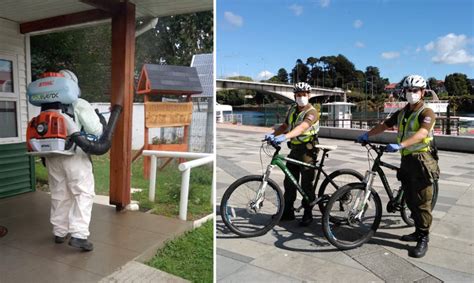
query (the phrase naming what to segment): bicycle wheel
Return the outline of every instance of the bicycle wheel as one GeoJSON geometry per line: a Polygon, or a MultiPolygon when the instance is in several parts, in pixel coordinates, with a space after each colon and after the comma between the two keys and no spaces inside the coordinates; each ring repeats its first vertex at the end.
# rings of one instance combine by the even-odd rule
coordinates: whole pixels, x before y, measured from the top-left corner
{"type": "Polygon", "coordinates": [[[330,196],[336,191],[343,186],[350,183],[361,182],[363,181],[364,177],[362,174],[357,171],[350,169],[340,169],[335,171],[328,175],[328,177],[323,180],[319,189],[318,193],[318,197],[323,197],[325,194],[329,197],[325,200],[323,200],[318,203],[319,208],[322,213],[324,212],[324,209],[330,196]],[[332,180],[334,184],[329,181],[332,180]]]}
{"type": "MultiPolygon", "coordinates": [[[[403,220],[407,225],[407,226],[411,227],[415,225],[414,220],[411,215],[411,212],[406,203],[405,194],[404,195],[403,200],[402,200],[400,212],[401,212],[401,216],[403,220]]],[[[439,187],[438,180],[435,180],[432,185],[433,189],[433,195],[431,204],[432,206],[432,211],[433,211],[436,204],[438,195],[439,187]]]]}
{"type": "Polygon", "coordinates": [[[333,194],[328,202],[323,215],[323,231],[328,241],[336,247],[342,250],[355,248],[360,246],[369,240],[374,234],[380,223],[382,215],[382,207],[380,198],[376,191],[372,189],[368,201],[365,205],[361,206],[365,196],[365,183],[352,183],[344,186],[338,190],[333,194]]]}
{"type": "Polygon", "coordinates": [[[282,190],[279,187],[273,180],[269,179],[265,186],[262,175],[250,175],[241,178],[232,183],[225,192],[221,201],[220,211],[222,219],[225,224],[231,231],[240,236],[245,237],[251,237],[263,235],[272,228],[280,219],[283,213],[284,203],[282,190]]]}

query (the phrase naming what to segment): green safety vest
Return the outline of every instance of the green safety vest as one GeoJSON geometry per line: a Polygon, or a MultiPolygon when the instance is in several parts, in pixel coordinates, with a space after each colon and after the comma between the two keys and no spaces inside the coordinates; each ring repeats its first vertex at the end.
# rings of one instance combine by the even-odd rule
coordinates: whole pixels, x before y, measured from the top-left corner
{"type": "MultiPolygon", "coordinates": [[[[299,136],[292,138],[291,141],[292,144],[299,144],[306,143],[312,140],[313,136],[317,135],[319,131],[319,118],[318,121],[311,126],[303,133],[299,136]]],[[[305,111],[300,112],[294,120],[294,115],[297,110],[297,106],[295,105],[290,109],[289,114],[288,122],[290,127],[289,131],[290,131],[295,128],[303,122],[306,114],[309,110],[314,110],[316,109],[312,106],[305,111]]]]}
{"type": "MultiPolygon", "coordinates": [[[[408,118],[406,124],[402,123],[404,118],[405,112],[404,108],[398,115],[398,130],[397,141],[399,144],[414,135],[420,128],[420,124],[418,118],[421,113],[425,108],[424,104],[420,109],[412,113],[408,118]]],[[[426,152],[430,150],[430,144],[433,139],[433,133],[434,123],[429,132],[428,136],[418,143],[412,145],[401,150],[401,155],[404,156],[414,153],[421,152],[426,152]]]]}

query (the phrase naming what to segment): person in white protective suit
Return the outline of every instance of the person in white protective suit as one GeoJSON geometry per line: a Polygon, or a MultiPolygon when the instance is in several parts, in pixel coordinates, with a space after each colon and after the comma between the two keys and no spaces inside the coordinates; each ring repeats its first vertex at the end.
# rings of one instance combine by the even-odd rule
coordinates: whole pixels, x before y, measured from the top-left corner
{"type": "MultiPolygon", "coordinates": [[[[87,251],[93,250],[93,244],[87,240],[89,235],[89,226],[95,192],[94,180],[92,163],[90,157],[80,148],[76,146],[74,155],[70,156],[63,155],[49,156],[46,159],[46,166],[48,170],[48,177],[51,194],[51,210],[50,221],[53,226],[53,233],[55,237],[55,242],[59,244],[64,242],[69,234],[70,236],[69,245],[87,251]]],[[[88,134],[98,136],[102,135],[103,127],[98,116],[91,105],[85,100],[80,98],[73,103],[74,115],[74,120],[80,130],[88,134]]],[[[74,73],[68,70],[63,70],[59,72],[65,77],[78,83],[78,79],[74,73]]]]}

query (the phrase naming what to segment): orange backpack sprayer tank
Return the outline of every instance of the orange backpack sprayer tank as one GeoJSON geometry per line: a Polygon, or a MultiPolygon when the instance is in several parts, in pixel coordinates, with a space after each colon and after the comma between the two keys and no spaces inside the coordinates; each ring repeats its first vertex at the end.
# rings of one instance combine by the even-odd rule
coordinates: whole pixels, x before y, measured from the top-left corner
{"type": "Polygon", "coordinates": [[[75,102],[79,99],[80,93],[78,84],[74,81],[65,77],[60,73],[44,73],[41,78],[31,83],[27,89],[27,95],[30,103],[41,108],[40,114],[32,119],[29,123],[27,129],[27,135],[28,154],[41,156],[60,155],[70,155],[75,154],[76,146],[80,147],[83,151],[89,154],[100,155],[105,153],[110,149],[112,136],[114,130],[122,109],[121,105],[114,105],[111,109],[111,114],[107,124],[96,108],[96,111],[103,123],[103,132],[100,138],[95,136],[91,141],[89,134],[80,131],[74,120],[74,111],[71,113],[66,113],[66,109],[72,109],[75,102]]]}
{"type": "Polygon", "coordinates": [[[42,110],[38,116],[33,118],[28,124],[27,133],[27,142],[28,150],[31,154],[36,155],[44,156],[52,154],[57,154],[70,155],[75,153],[70,150],[72,144],[68,140],[68,136],[77,130],[73,119],[61,110],[61,105],[70,105],[78,99],[80,91],[77,84],[73,81],[66,78],[60,73],[44,73],[42,78],[33,82],[28,86],[27,93],[30,103],[36,106],[40,106],[42,110]]]}

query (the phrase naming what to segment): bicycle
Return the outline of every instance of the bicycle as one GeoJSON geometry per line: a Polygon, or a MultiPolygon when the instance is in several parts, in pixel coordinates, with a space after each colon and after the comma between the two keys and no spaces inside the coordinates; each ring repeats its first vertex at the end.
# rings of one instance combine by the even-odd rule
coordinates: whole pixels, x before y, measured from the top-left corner
{"type": "MultiPolygon", "coordinates": [[[[404,222],[409,226],[414,226],[414,221],[411,217],[410,211],[407,207],[403,189],[400,187],[396,193],[391,189],[382,167],[385,167],[398,172],[400,168],[382,161],[381,158],[386,150],[386,146],[380,145],[374,145],[370,143],[364,143],[368,152],[369,168],[370,166],[371,150],[375,151],[377,156],[373,161],[372,167],[367,172],[363,182],[347,184],[332,195],[327,204],[323,218],[323,232],[330,243],[342,250],[355,248],[360,246],[369,240],[375,233],[379,226],[382,216],[382,206],[380,198],[377,192],[372,186],[377,173],[382,182],[384,188],[389,198],[386,208],[387,212],[392,213],[399,211],[404,222]]],[[[433,210],[435,206],[439,189],[437,179],[433,183],[433,196],[431,205],[433,210]]]]}
{"type": "MultiPolygon", "coordinates": [[[[336,190],[342,187],[341,183],[346,184],[352,182],[363,180],[363,175],[355,170],[349,169],[343,169],[335,171],[328,175],[324,170],[324,160],[328,156],[328,152],[337,148],[337,146],[321,145],[315,146],[323,151],[321,161],[317,164],[307,163],[292,159],[279,154],[281,147],[273,141],[261,141],[263,142],[260,148],[260,157],[264,151],[269,157],[271,154],[267,148],[270,146],[275,149],[272,159],[263,175],[251,175],[245,176],[233,182],[226,190],[221,201],[220,210],[221,216],[224,223],[232,232],[242,237],[251,237],[263,235],[275,226],[279,221],[283,213],[284,207],[284,199],[282,191],[276,182],[270,178],[270,174],[275,167],[280,168],[283,172],[293,183],[296,187],[298,192],[309,202],[310,198],[298,183],[295,178],[287,168],[284,161],[294,164],[311,168],[318,171],[315,175],[314,188],[315,189],[319,181],[321,173],[326,177],[320,187],[318,197],[309,204],[312,206],[318,204],[320,209],[324,210],[324,204],[329,198],[327,192],[331,190],[336,190]]],[[[301,206],[294,211],[299,212],[303,206],[301,206]]]]}

